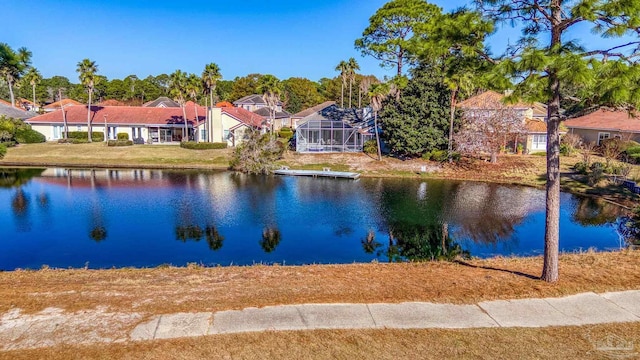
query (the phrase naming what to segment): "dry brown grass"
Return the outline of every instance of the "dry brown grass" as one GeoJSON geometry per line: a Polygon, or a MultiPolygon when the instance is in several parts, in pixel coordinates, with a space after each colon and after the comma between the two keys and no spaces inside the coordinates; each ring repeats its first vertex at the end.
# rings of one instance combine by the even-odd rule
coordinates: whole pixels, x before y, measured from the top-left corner
{"type": "Polygon", "coordinates": [[[454,330],[345,330],[323,331],[271,332],[223,335],[184,339],[120,344],[83,346],[60,346],[42,349],[0,353],[0,359],[228,359],[441,359],[445,358],[460,359],[604,359],[613,353],[596,350],[595,343],[609,336],[616,336],[634,344],[636,357],[640,357],[640,323],[535,329],[513,328],[454,330]]]}
{"type": "Polygon", "coordinates": [[[105,306],[112,312],[137,312],[149,315],[182,312],[215,311],[286,304],[315,303],[362,303],[418,301],[449,303],[474,303],[485,300],[560,296],[590,291],[598,292],[640,289],[640,251],[625,251],[612,253],[591,253],[563,255],[560,264],[560,281],[553,285],[536,279],[542,268],[542,258],[501,258],[486,260],[471,260],[466,264],[443,262],[418,263],[290,266],[260,266],[205,268],[200,267],[139,269],[14,271],[0,273],[0,314],[16,307],[26,312],[36,312],[51,306],[73,311],[105,306]]]}
{"type": "Polygon", "coordinates": [[[40,143],[42,144],[26,144],[9,149],[4,159],[0,160],[0,166],[13,165],[36,166],[76,166],[99,167],[111,166],[124,167],[186,168],[227,169],[232,149],[210,150],[192,150],[184,149],[176,145],[140,145],[121,147],[107,147],[104,143],[74,144],[40,143]]]}

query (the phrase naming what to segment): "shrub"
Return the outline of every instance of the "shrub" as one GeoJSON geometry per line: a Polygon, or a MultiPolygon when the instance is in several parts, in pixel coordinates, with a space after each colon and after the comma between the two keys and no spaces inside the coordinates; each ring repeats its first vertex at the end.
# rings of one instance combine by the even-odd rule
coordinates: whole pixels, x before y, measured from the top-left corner
{"type": "Polygon", "coordinates": [[[600,162],[594,162],[590,167],[590,171],[587,175],[588,180],[589,184],[594,185],[601,181],[604,178],[605,164],[604,164],[600,162]]]}
{"type": "Polygon", "coordinates": [[[46,137],[42,134],[36,131],[29,128],[20,128],[16,130],[15,139],[18,143],[25,144],[38,143],[42,143],[46,141],[46,137]]]}
{"type": "MultiPolygon", "coordinates": [[[[87,140],[88,143],[88,135],[87,131],[70,131],[68,135],[69,140],[70,139],[87,140]]],[[[105,141],[104,140],[104,132],[99,132],[93,131],[92,134],[92,141],[97,142],[105,141]]]]}
{"type": "MultiPolygon", "coordinates": [[[[446,150],[434,150],[425,153],[422,155],[422,159],[441,162],[448,161],[448,151],[446,150]]],[[[459,153],[458,155],[458,160],[459,158],[459,153]]]]}
{"type": "Polygon", "coordinates": [[[6,154],[7,150],[6,146],[5,146],[1,144],[0,145],[0,159],[2,159],[6,154]]]}
{"type": "Polygon", "coordinates": [[[560,154],[564,156],[570,156],[575,152],[575,148],[572,148],[569,144],[563,143],[561,143],[560,146],[560,154]]]}
{"type": "Polygon", "coordinates": [[[111,147],[126,146],[131,146],[133,145],[133,141],[129,140],[108,140],[107,142],[107,146],[111,147]]]}
{"type": "Polygon", "coordinates": [[[586,175],[588,172],[588,164],[585,162],[577,162],[573,167],[574,170],[581,174],[586,175]]]}
{"type": "Polygon", "coordinates": [[[370,139],[365,142],[363,146],[363,152],[370,155],[377,154],[377,144],[376,140],[370,139]]]}
{"type": "Polygon", "coordinates": [[[129,134],[127,133],[117,133],[117,140],[129,140],[129,134]]]}
{"type": "Polygon", "coordinates": [[[293,137],[293,131],[288,127],[284,127],[279,130],[278,135],[281,138],[287,139],[287,140],[293,137]]]}
{"type": "Polygon", "coordinates": [[[537,151],[539,152],[535,152],[531,153],[531,155],[538,156],[546,156],[546,152],[544,151],[537,151]]]}
{"type": "Polygon", "coordinates": [[[236,147],[232,158],[230,162],[230,168],[234,170],[252,174],[269,174],[276,165],[275,161],[279,160],[282,156],[284,148],[280,142],[276,141],[271,135],[267,134],[262,135],[257,131],[252,130],[245,132],[243,143],[236,147]]]}
{"type": "Polygon", "coordinates": [[[213,143],[207,142],[200,142],[198,143],[191,141],[187,142],[181,142],[180,145],[182,148],[194,150],[220,149],[224,149],[228,147],[226,142],[217,142],[213,143]]]}

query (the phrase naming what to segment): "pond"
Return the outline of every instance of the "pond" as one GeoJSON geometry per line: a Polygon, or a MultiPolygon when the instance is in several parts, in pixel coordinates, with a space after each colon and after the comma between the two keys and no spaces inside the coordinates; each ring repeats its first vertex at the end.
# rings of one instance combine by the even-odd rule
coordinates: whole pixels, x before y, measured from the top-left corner
{"type": "MultiPolygon", "coordinates": [[[[473,182],[403,179],[374,179],[346,180],[269,176],[251,176],[228,172],[187,172],[159,170],[89,170],[50,168],[46,169],[0,169],[0,230],[0,269],[39,268],[45,265],[58,268],[152,267],[164,264],[241,265],[261,263],[299,264],[418,260],[466,255],[488,257],[499,255],[528,256],[542,254],[544,234],[544,191],[532,188],[473,182]]],[[[569,252],[594,248],[600,251],[616,250],[626,246],[617,231],[621,210],[614,205],[565,193],[561,195],[561,250],[569,252]]]]}

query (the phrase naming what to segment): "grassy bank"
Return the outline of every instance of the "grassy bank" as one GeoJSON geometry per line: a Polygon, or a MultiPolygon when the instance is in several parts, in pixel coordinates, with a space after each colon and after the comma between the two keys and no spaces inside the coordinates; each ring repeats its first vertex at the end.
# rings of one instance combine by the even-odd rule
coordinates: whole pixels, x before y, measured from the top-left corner
{"type": "Polygon", "coordinates": [[[452,330],[349,330],[247,333],[172,340],[163,340],[109,345],[63,346],[33,350],[13,351],[0,354],[0,359],[208,359],[435,359],[621,359],[621,354],[598,349],[597,344],[611,336],[635,343],[635,357],[640,353],[637,334],[640,334],[640,323],[534,329],[528,328],[452,330]]]}

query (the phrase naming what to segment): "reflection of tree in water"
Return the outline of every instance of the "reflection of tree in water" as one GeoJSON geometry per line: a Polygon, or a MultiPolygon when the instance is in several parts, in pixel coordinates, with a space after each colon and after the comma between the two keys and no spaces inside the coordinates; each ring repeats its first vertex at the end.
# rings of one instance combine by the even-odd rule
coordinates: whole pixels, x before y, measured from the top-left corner
{"type": "Polygon", "coordinates": [[[28,209],[29,203],[29,199],[28,195],[27,195],[20,186],[17,190],[12,200],[11,206],[16,216],[25,216],[28,209]]]}
{"type": "Polygon", "coordinates": [[[361,241],[362,246],[365,253],[369,254],[373,254],[378,248],[382,246],[382,244],[376,241],[375,238],[375,233],[373,230],[369,230],[366,236],[361,241]]]}
{"type": "Polygon", "coordinates": [[[205,232],[206,240],[208,245],[211,250],[216,251],[222,248],[223,244],[224,238],[218,231],[215,226],[208,226],[205,228],[205,232]]]}
{"type": "Polygon", "coordinates": [[[197,225],[186,225],[182,226],[176,226],[175,231],[176,239],[185,243],[189,241],[199,242],[204,237],[210,249],[216,251],[221,249],[223,245],[224,237],[220,234],[215,226],[209,225],[203,228],[197,225]]]}
{"type": "Polygon", "coordinates": [[[477,243],[493,244],[510,239],[515,231],[515,227],[525,219],[529,211],[529,204],[534,190],[523,188],[511,188],[500,185],[480,183],[464,183],[453,197],[447,218],[459,226],[458,235],[469,238],[477,243]]]}
{"type": "Polygon", "coordinates": [[[366,252],[377,247],[379,256],[384,255],[391,261],[417,261],[441,259],[452,259],[459,255],[468,256],[468,253],[462,250],[459,245],[450,238],[447,223],[443,221],[443,211],[447,198],[457,188],[457,183],[440,181],[421,184],[408,181],[396,181],[385,184],[380,195],[381,210],[385,223],[386,231],[389,235],[387,249],[379,249],[383,247],[368,235],[362,245],[366,252]]]}
{"type": "Polygon", "coordinates": [[[97,242],[103,241],[107,237],[107,233],[106,229],[102,226],[96,226],[91,230],[89,235],[91,239],[97,242]]]}
{"type": "Polygon", "coordinates": [[[583,226],[599,226],[616,222],[617,218],[623,215],[623,211],[620,207],[597,198],[581,197],[577,199],[575,211],[572,216],[573,220],[583,226]]]}
{"type": "Polygon", "coordinates": [[[266,253],[270,253],[276,249],[279,244],[281,240],[281,236],[280,232],[277,228],[271,227],[266,227],[262,233],[262,238],[259,244],[266,253]]]}
{"type": "Polygon", "coordinates": [[[29,182],[32,178],[40,176],[44,171],[46,169],[26,168],[10,168],[8,169],[0,169],[0,188],[8,188],[21,186],[29,182]]]}

